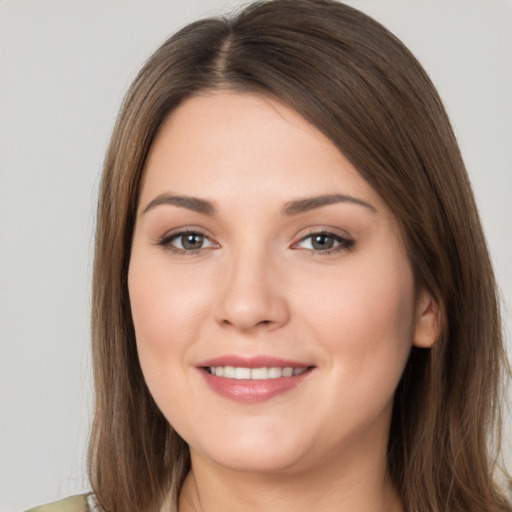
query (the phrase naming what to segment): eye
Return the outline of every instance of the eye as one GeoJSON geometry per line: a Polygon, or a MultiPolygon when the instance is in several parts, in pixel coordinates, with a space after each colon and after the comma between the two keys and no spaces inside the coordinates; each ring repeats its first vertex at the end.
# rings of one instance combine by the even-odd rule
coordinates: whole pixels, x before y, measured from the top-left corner
{"type": "Polygon", "coordinates": [[[182,231],[184,232],[175,233],[165,237],[158,244],[178,253],[194,253],[203,249],[214,247],[216,245],[209,238],[202,233],[195,231],[182,231]]]}
{"type": "Polygon", "coordinates": [[[309,250],[316,252],[330,253],[349,249],[353,247],[354,241],[336,234],[328,232],[317,232],[309,235],[300,240],[295,246],[296,248],[309,250]]]}

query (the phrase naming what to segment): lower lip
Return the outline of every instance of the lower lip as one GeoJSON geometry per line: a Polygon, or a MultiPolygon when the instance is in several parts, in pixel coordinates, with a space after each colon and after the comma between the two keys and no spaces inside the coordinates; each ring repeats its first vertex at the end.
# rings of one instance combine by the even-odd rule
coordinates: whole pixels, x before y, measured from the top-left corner
{"type": "Polygon", "coordinates": [[[231,400],[242,403],[256,403],[263,402],[295,388],[311,373],[311,368],[299,375],[294,376],[260,380],[240,380],[215,376],[209,373],[205,369],[200,369],[206,382],[211,389],[218,394],[231,400]]]}

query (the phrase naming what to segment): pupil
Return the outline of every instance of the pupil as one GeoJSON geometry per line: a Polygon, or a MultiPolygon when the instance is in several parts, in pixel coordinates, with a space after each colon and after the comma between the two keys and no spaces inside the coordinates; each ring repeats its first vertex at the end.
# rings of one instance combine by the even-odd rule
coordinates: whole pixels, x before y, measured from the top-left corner
{"type": "Polygon", "coordinates": [[[202,235],[198,234],[187,234],[182,236],[182,245],[184,248],[189,250],[198,249],[202,247],[204,237],[202,235]]]}
{"type": "Polygon", "coordinates": [[[332,238],[326,235],[318,235],[313,238],[313,240],[312,244],[315,249],[324,250],[332,248],[334,242],[332,238]]]}

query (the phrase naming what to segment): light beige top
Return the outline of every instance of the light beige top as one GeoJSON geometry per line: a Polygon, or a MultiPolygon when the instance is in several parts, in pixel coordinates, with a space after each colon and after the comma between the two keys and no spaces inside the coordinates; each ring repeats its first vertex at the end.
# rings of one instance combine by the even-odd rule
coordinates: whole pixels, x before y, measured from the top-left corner
{"type": "Polygon", "coordinates": [[[89,493],[90,494],[84,494],[72,496],[49,504],[33,508],[26,512],[100,512],[100,508],[96,501],[93,494],[89,493]]]}
{"type": "MultiPolygon", "coordinates": [[[[26,511],[27,512],[103,512],[95,497],[92,493],[71,496],[53,503],[36,507],[26,511]]],[[[168,502],[165,502],[161,512],[177,512],[175,507],[168,502]]]]}

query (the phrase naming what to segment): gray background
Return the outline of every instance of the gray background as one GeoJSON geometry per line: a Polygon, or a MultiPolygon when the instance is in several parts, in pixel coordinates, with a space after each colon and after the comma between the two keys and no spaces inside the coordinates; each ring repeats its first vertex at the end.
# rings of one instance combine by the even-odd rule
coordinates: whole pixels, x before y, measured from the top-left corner
{"type": "MultiPolygon", "coordinates": [[[[95,196],[101,164],[115,116],[125,90],[144,60],[177,27],[206,14],[220,14],[243,2],[219,0],[158,1],[101,0],[4,0],[0,5],[0,511],[14,511],[88,489],[83,464],[92,401],[89,350],[89,306],[95,196]]],[[[449,110],[470,172],[503,295],[508,340],[512,324],[512,213],[510,203],[512,184],[512,0],[362,0],[350,2],[377,18],[393,31],[415,52],[437,85],[449,110]]],[[[512,467],[510,420],[507,426],[507,464],[512,467]]]]}

